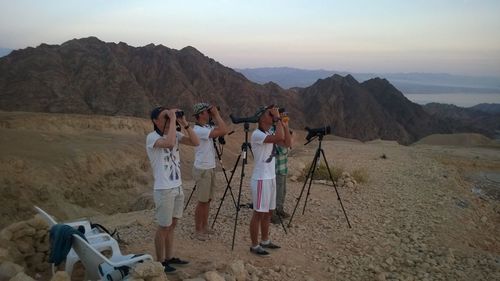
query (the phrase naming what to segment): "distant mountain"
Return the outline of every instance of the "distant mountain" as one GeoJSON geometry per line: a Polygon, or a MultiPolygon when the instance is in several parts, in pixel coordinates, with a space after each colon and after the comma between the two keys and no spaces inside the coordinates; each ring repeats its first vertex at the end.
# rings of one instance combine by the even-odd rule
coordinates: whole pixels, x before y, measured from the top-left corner
{"type": "Polygon", "coordinates": [[[469,108],[472,109],[485,112],[494,114],[496,113],[500,113],[500,104],[492,103],[482,103],[469,108]]]}
{"type": "Polygon", "coordinates": [[[435,103],[428,103],[423,107],[426,112],[433,116],[449,123],[452,129],[452,130],[462,132],[477,132],[493,138],[497,137],[500,131],[500,113],[490,113],[480,110],[476,107],[465,108],[456,106],[455,105],[435,103]]]}
{"type": "Polygon", "coordinates": [[[383,77],[389,81],[403,92],[408,94],[415,93],[425,94],[430,93],[500,93],[500,77],[481,77],[445,74],[423,73],[350,73],[341,71],[327,70],[309,70],[285,67],[258,68],[236,69],[249,79],[257,83],[264,83],[272,81],[284,88],[301,87],[306,87],[311,85],[318,80],[337,74],[344,76],[350,74],[359,81],[364,81],[378,77],[383,77]]]}
{"type": "Polygon", "coordinates": [[[424,111],[421,106],[411,102],[387,80],[376,78],[360,83],[352,75],[334,75],[317,81],[308,87],[285,90],[272,81],[262,85],[250,81],[241,74],[211,59],[192,47],[186,47],[180,50],[152,44],[142,47],[132,47],[124,43],[106,43],[94,37],[70,40],[60,45],[42,44],[35,48],[16,50],[0,59],[0,110],[136,116],[147,118],[152,107],[157,105],[178,106],[191,116],[191,106],[200,100],[219,104],[226,117],[231,113],[240,116],[251,116],[260,105],[276,104],[287,109],[290,114],[293,128],[314,127],[330,125],[334,133],[340,136],[366,140],[381,138],[407,144],[429,134],[453,132],[464,127],[450,127],[449,123],[424,111]]]}
{"type": "Polygon", "coordinates": [[[0,48],[0,57],[6,56],[7,55],[13,51],[12,49],[4,48],[0,48]]]}
{"type": "Polygon", "coordinates": [[[403,143],[410,143],[424,136],[438,132],[447,133],[452,132],[445,123],[429,115],[418,105],[408,100],[393,86],[385,79],[376,78],[360,83],[350,75],[343,77],[339,75],[335,75],[329,78],[319,80],[311,86],[300,90],[304,103],[303,108],[307,123],[316,126],[331,125],[334,134],[362,140],[369,140],[377,138],[390,139],[396,139],[403,143]]]}

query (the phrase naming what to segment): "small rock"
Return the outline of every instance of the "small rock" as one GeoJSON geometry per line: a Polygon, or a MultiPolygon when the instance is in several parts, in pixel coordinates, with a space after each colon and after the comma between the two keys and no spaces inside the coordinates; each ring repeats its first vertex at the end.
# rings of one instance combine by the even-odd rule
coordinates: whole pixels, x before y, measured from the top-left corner
{"type": "Polygon", "coordinates": [[[220,274],[215,271],[209,271],[204,274],[205,279],[208,281],[225,281],[225,280],[220,274]]]}
{"type": "Polygon", "coordinates": [[[246,280],[247,272],[245,269],[245,268],[244,264],[242,260],[238,260],[232,263],[231,263],[229,267],[230,271],[237,281],[244,281],[246,280]]]}

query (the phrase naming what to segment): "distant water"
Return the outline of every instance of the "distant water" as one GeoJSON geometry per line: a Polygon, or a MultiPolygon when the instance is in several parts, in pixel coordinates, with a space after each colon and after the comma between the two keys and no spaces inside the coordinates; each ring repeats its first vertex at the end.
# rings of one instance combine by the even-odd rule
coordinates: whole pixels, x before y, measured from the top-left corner
{"type": "Polygon", "coordinates": [[[489,94],[481,93],[440,93],[438,94],[404,94],[408,99],[416,103],[421,104],[425,104],[433,102],[439,103],[452,104],[462,107],[470,107],[482,103],[500,103],[500,93],[493,93],[489,94]]]}

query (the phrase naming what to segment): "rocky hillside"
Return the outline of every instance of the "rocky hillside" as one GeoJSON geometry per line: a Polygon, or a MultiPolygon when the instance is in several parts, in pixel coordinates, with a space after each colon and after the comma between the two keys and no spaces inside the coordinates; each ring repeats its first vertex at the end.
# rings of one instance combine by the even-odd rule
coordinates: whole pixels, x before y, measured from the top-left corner
{"type": "MultiPolygon", "coordinates": [[[[260,105],[275,104],[286,108],[290,114],[293,127],[298,128],[331,125],[334,133],[340,136],[365,140],[381,138],[407,144],[432,133],[448,133],[453,131],[447,124],[424,112],[420,106],[409,101],[385,79],[372,79],[361,84],[349,75],[344,77],[337,75],[318,81],[307,88],[286,90],[272,82],[262,85],[250,81],[241,74],[204,55],[191,46],[176,50],[160,45],[150,45],[135,48],[124,43],[106,43],[94,37],[70,40],[60,45],[42,44],[35,48],[28,48],[14,51],[7,56],[0,58],[0,110],[59,113],[68,113],[146,117],[151,108],[158,105],[177,106],[190,113],[192,105],[199,100],[219,104],[225,117],[232,113],[238,116],[251,116],[260,105]]],[[[456,126],[462,129],[467,126],[456,126]]]]}
{"type": "Polygon", "coordinates": [[[235,112],[242,115],[254,113],[258,106],[269,103],[286,104],[292,111],[297,101],[295,95],[278,87],[266,87],[249,81],[242,75],[205,56],[193,47],[186,47],[181,50],[174,50],[161,45],[149,45],[137,48],[121,43],[105,43],[94,37],[71,40],[60,45],[52,45],[42,44],[37,47],[14,51],[9,55],[0,59],[0,109],[5,110],[112,115],[121,115],[146,117],[151,108],[157,105],[176,105],[190,112],[193,102],[206,101],[219,104],[224,112],[235,112]]]}
{"type": "Polygon", "coordinates": [[[500,130],[500,113],[488,112],[480,110],[481,107],[476,107],[464,108],[449,104],[429,103],[424,106],[424,110],[435,117],[446,121],[452,127],[454,131],[461,132],[473,132],[480,133],[493,138],[497,135],[500,130]]]}
{"type": "Polygon", "coordinates": [[[498,103],[480,103],[482,104],[478,104],[470,108],[471,109],[485,112],[493,114],[498,113],[500,113],[500,104],[498,103]]]}
{"type": "Polygon", "coordinates": [[[331,125],[334,134],[362,140],[368,140],[378,138],[396,140],[402,143],[410,143],[426,135],[438,132],[446,133],[450,131],[444,123],[426,113],[420,106],[408,100],[386,80],[378,78],[366,81],[361,84],[350,75],[344,77],[335,75],[326,79],[321,79],[311,86],[300,91],[304,104],[303,110],[306,116],[307,123],[316,126],[331,125]]]}

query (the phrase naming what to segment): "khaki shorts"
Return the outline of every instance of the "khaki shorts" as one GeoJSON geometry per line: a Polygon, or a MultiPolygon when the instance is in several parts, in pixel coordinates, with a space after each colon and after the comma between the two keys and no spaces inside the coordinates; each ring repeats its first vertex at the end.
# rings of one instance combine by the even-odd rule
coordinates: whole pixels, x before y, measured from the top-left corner
{"type": "Polygon", "coordinates": [[[209,202],[212,198],[213,200],[216,187],[215,169],[201,169],[193,168],[193,177],[196,183],[197,197],[199,202],[209,202]]]}
{"type": "Polygon", "coordinates": [[[157,223],[161,226],[166,227],[172,225],[172,218],[181,218],[183,213],[184,195],[183,191],[182,186],[170,189],[164,189],[154,190],[155,216],[157,223]]]}

